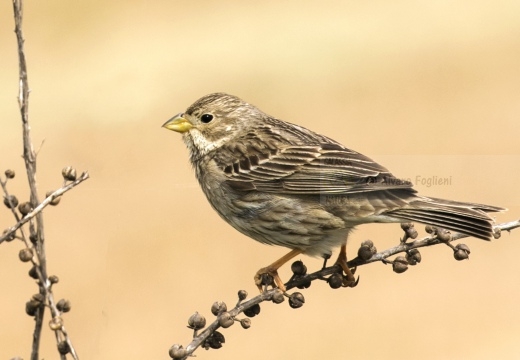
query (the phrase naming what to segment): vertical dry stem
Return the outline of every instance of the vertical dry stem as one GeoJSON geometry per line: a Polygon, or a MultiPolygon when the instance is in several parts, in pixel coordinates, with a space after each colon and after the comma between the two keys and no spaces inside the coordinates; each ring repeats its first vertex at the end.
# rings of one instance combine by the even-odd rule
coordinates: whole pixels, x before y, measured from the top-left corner
{"type": "MultiPolygon", "coordinates": [[[[27,69],[27,65],[24,50],[24,39],[22,30],[23,16],[23,0],[13,0],[13,6],[15,22],[15,32],[18,46],[19,68],[19,88],[18,101],[22,120],[23,134],[23,154],[30,191],[30,204],[33,209],[37,207],[39,203],[36,179],[36,155],[31,141],[29,120],[28,116],[29,98],[30,91],[28,82],[27,69]]],[[[47,290],[48,280],[46,263],[43,215],[40,211],[29,224],[30,234],[31,241],[35,244],[36,254],[38,261],[38,267],[40,278],[39,292],[48,302],[53,302],[52,293],[47,290]]],[[[33,343],[31,355],[31,360],[38,360],[41,336],[45,307],[42,302],[35,316],[35,326],[33,334],[33,343]]],[[[62,333],[55,331],[56,339],[58,343],[62,341],[62,333]]],[[[72,355],[76,358],[74,350],[71,345],[72,351],[72,355]]],[[[60,358],[64,360],[66,356],[60,354],[60,358]]],[[[59,315],[52,313],[53,317],[59,315]]],[[[66,337],[70,345],[70,340],[66,337]]]]}

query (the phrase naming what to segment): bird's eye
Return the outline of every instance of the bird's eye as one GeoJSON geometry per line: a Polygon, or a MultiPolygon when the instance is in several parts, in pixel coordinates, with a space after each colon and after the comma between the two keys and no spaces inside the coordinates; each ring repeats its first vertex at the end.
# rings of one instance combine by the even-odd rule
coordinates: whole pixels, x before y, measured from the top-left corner
{"type": "Polygon", "coordinates": [[[212,121],[213,119],[213,115],[209,114],[203,114],[201,117],[201,121],[204,123],[208,123],[212,121]]]}

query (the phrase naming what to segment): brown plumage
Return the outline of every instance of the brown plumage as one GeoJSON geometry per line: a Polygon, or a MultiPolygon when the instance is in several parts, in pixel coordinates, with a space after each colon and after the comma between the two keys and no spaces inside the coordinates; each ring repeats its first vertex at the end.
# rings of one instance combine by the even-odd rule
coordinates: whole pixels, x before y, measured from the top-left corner
{"type": "MultiPolygon", "coordinates": [[[[163,127],[183,133],[183,138],[190,152],[190,158],[200,184],[210,203],[220,216],[239,231],[260,242],[287,247],[294,250],[290,254],[329,255],[334,247],[342,246],[342,254],[348,233],[357,225],[365,223],[413,221],[444,228],[489,241],[493,233],[493,221],[487,213],[505,210],[499,207],[431,198],[418,195],[410,182],[397,179],[383,166],[325,136],[317,134],[305,128],[271,117],[255,107],[232,95],[217,93],[200,98],[183,113],[166,122],[163,127]]],[[[281,264],[277,262],[263,271],[274,273],[281,264]]]]}

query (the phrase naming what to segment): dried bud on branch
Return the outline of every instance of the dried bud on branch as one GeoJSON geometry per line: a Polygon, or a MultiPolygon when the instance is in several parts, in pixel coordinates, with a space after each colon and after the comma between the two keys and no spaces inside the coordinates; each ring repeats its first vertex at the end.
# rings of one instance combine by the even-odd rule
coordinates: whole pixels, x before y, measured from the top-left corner
{"type": "Polygon", "coordinates": [[[175,344],[170,348],[169,352],[169,356],[173,359],[180,359],[184,358],[187,354],[185,349],[181,346],[183,345],[175,344]]]}
{"type": "Polygon", "coordinates": [[[7,169],[6,171],[5,169],[5,175],[7,179],[11,179],[15,177],[15,171],[11,169],[7,169]]]}
{"type": "MultiPolygon", "coordinates": [[[[9,242],[15,239],[15,234],[14,232],[12,233],[8,236],[5,239],[5,241],[9,242]]],[[[3,231],[3,236],[5,236],[8,231],[6,230],[3,231]]]]}
{"type": "Polygon", "coordinates": [[[307,268],[303,263],[303,262],[299,260],[294,262],[293,262],[291,266],[291,270],[295,276],[304,276],[307,272],[307,268]]]}
{"type": "Polygon", "coordinates": [[[191,315],[189,319],[188,320],[188,327],[194,330],[199,330],[205,327],[206,325],[206,318],[197,312],[195,314],[191,315]]]}
{"type": "Polygon", "coordinates": [[[241,320],[240,321],[241,326],[245,329],[249,329],[251,325],[251,320],[249,318],[245,318],[241,320]]]}
{"type": "Polygon", "coordinates": [[[259,304],[256,304],[251,307],[251,308],[244,310],[244,314],[249,317],[251,318],[259,314],[261,309],[259,304]]]}
{"type": "Polygon", "coordinates": [[[60,299],[56,306],[57,308],[57,309],[64,313],[70,311],[71,307],[70,301],[65,299],[60,299]]]}
{"type": "Polygon", "coordinates": [[[406,260],[409,264],[413,266],[421,262],[422,258],[420,253],[418,249],[412,249],[406,252],[406,260]]]}
{"type": "Polygon", "coordinates": [[[296,309],[302,307],[305,302],[304,296],[300,292],[296,292],[292,294],[291,294],[289,298],[289,304],[291,308],[296,309]]]}
{"type": "Polygon", "coordinates": [[[242,301],[246,299],[248,295],[248,294],[246,290],[240,290],[239,289],[238,294],[239,301],[242,301]]]}
{"type": "Polygon", "coordinates": [[[334,273],[327,279],[329,286],[333,289],[337,289],[343,286],[343,276],[339,273],[334,273]]]}
{"type": "Polygon", "coordinates": [[[210,348],[217,349],[221,348],[223,343],[225,343],[225,338],[223,334],[218,331],[214,331],[206,340],[203,345],[206,349],[210,348]]]}
{"type": "Polygon", "coordinates": [[[396,257],[392,264],[393,270],[393,271],[397,273],[401,273],[405,272],[408,268],[408,263],[405,257],[401,256],[397,256],[399,257],[396,257]]]}
{"type": "Polygon", "coordinates": [[[220,315],[219,316],[219,325],[224,328],[227,328],[233,325],[234,323],[234,318],[227,312],[225,312],[220,315]]]}
{"type": "Polygon", "coordinates": [[[37,268],[36,266],[32,266],[28,273],[30,277],[34,279],[38,279],[38,275],[37,268]]]}
{"type": "Polygon", "coordinates": [[[459,261],[461,260],[465,260],[469,258],[470,250],[468,246],[464,244],[457,244],[454,250],[454,258],[459,261]]]}
{"type": "Polygon", "coordinates": [[[439,228],[437,230],[437,237],[440,241],[445,242],[450,242],[452,239],[451,233],[445,229],[439,228]]]}
{"type": "Polygon", "coordinates": [[[21,249],[19,253],[19,259],[23,262],[28,262],[32,260],[33,256],[33,250],[30,248],[23,248],[25,249],[21,249]]]}
{"type": "MultiPolygon", "coordinates": [[[[55,206],[59,204],[61,199],[61,196],[58,196],[51,200],[50,205],[55,206]]],[[[49,191],[46,193],[46,197],[50,197],[54,192],[55,191],[49,191]]]]}
{"type": "Polygon", "coordinates": [[[364,240],[366,241],[362,242],[360,247],[358,250],[358,257],[365,261],[369,259],[375,254],[377,253],[377,249],[376,248],[371,240],[364,240]]]}
{"type": "Polygon", "coordinates": [[[4,196],[4,200],[3,201],[5,206],[9,208],[13,208],[13,209],[17,207],[19,203],[17,198],[13,195],[8,195],[10,196],[4,196]]]}
{"type": "Polygon", "coordinates": [[[58,349],[58,352],[63,355],[65,355],[69,353],[71,349],[67,341],[62,341],[57,344],[58,349]]]}
{"type": "Polygon", "coordinates": [[[221,313],[227,311],[227,307],[226,303],[219,301],[215,302],[214,302],[211,308],[211,311],[213,315],[217,316],[221,313]]]}
{"type": "Polygon", "coordinates": [[[285,301],[285,297],[283,293],[280,289],[275,289],[275,290],[272,296],[272,300],[275,304],[279,304],[285,301]]]}
{"type": "Polygon", "coordinates": [[[30,203],[28,202],[23,202],[25,203],[21,203],[18,207],[18,209],[22,216],[24,216],[28,214],[32,209],[32,207],[30,203]]]}
{"type": "Polygon", "coordinates": [[[37,313],[36,312],[42,303],[31,299],[30,301],[26,302],[26,305],[25,310],[28,316],[33,316],[37,313]]]}
{"type": "Polygon", "coordinates": [[[69,166],[68,166],[62,169],[62,175],[65,181],[75,181],[77,177],[77,175],[76,171],[73,167],[69,166]]]}

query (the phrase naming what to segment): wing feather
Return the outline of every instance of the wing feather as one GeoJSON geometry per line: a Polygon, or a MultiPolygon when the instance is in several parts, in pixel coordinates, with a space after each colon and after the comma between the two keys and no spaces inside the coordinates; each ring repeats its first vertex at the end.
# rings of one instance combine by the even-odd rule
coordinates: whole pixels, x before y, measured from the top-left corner
{"type": "MultiPolygon", "coordinates": [[[[350,194],[362,192],[395,189],[409,189],[412,194],[412,184],[394,177],[387,169],[365,156],[335,143],[323,143],[316,145],[287,145],[280,148],[275,152],[271,150],[258,154],[258,149],[252,150],[252,155],[244,157],[239,161],[232,164],[226,164],[221,167],[228,177],[227,183],[232,187],[238,190],[255,190],[284,194],[304,194],[308,195],[339,194],[350,194]]],[[[247,150],[241,152],[247,154],[247,150]]]]}

